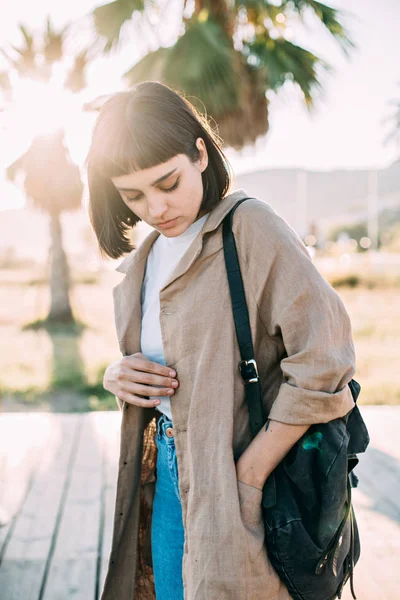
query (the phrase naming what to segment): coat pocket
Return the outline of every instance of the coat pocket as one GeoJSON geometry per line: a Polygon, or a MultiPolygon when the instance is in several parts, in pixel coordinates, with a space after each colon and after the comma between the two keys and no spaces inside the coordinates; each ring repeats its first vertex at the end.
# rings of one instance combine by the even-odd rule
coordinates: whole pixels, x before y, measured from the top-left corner
{"type": "Polygon", "coordinates": [[[245,554],[244,559],[246,563],[246,598],[264,598],[268,600],[279,598],[283,600],[292,600],[269,560],[266,544],[266,535],[262,509],[263,491],[257,488],[237,480],[241,520],[244,527],[243,541],[245,554]]]}
{"type": "Polygon", "coordinates": [[[263,548],[265,541],[265,529],[262,512],[262,490],[238,480],[237,482],[240,512],[242,523],[246,531],[246,543],[249,554],[249,559],[252,560],[259,555],[263,548]]]}

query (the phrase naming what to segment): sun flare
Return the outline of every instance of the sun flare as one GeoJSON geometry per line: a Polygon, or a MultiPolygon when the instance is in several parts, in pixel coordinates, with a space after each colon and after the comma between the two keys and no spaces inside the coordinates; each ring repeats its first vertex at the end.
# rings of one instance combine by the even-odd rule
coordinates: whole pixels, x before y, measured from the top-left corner
{"type": "Polygon", "coordinates": [[[83,111],[85,92],[73,93],[64,87],[65,75],[65,67],[61,64],[53,65],[51,78],[46,82],[26,77],[16,77],[12,84],[12,98],[4,106],[1,116],[0,126],[2,142],[0,146],[0,210],[5,210],[9,208],[19,208],[25,205],[25,199],[21,190],[5,181],[5,169],[28,149],[35,137],[50,134],[61,128],[65,134],[65,141],[72,160],[81,166],[84,162],[89,142],[92,125],[96,115],[83,111]]]}
{"type": "Polygon", "coordinates": [[[56,71],[47,83],[26,78],[19,79],[15,84],[13,92],[13,101],[10,107],[8,115],[9,123],[13,123],[15,129],[27,139],[31,140],[35,136],[51,133],[61,127],[66,130],[71,129],[77,121],[82,109],[82,103],[76,95],[63,88],[63,82],[56,71]]]}

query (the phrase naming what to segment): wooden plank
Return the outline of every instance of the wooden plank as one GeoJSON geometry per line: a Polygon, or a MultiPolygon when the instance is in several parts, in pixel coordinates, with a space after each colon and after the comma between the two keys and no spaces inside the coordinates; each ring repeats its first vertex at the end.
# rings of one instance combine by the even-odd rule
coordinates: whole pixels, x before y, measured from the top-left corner
{"type": "Polygon", "coordinates": [[[96,429],[92,416],[88,413],[79,417],[82,422],[82,429],[77,448],[77,456],[71,476],[70,482],[65,498],[65,504],[60,520],[57,536],[52,554],[49,558],[49,568],[47,576],[44,582],[44,592],[40,600],[66,600],[72,597],[76,600],[87,600],[95,597],[101,499],[101,462],[103,440],[96,429]]]}
{"type": "Polygon", "coordinates": [[[41,441],[41,454],[35,478],[23,505],[4,556],[0,571],[0,588],[2,592],[2,600],[21,600],[26,597],[35,600],[40,597],[40,592],[45,574],[48,558],[54,539],[58,516],[62,507],[62,499],[72,467],[76,446],[76,440],[79,430],[79,415],[42,415],[41,420],[35,418],[33,423],[40,428],[43,434],[41,441]]]}
{"type": "MultiPolygon", "coordinates": [[[[393,600],[399,596],[400,584],[398,573],[399,547],[400,532],[399,526],[386,516],[370,511],[368,496],[363,496],[362,492],[354,490],[354,506],[361,539],[361,554],[360,559],[355,569],[355,590],[357,598],[364,600],[393,600]]],[[[350,587],[348,582],[342,599],[347,600],[351,599],[350,587]]]]}
{"type": "MultiPolygon", "coordinates": [[[[398,431],[400,426],[400,407],[360,407],[372,440],[366,454],[359,454],[360,462],[355,471],[359,479],[359,487],[353,490],[353,498],[356,516],[361,538],[361,557],[356,567],[354,580],[357,598],[364,600],[394,600],[400,596],[400,581],[398,565],[400,556],[400,513],[398,503],[400,496],[400,448],[398,431]]],[[[342,600],[352,600],[348,582],[342,600]]]]}
{"type": "Polygon", "coordinates": [[[104,512],[101,547],[101,553],[99,575],[97,600],[100,596],[104,583],[107,571],[109,556],[111,549],[116,493],[120,439],[121,416],[120,412],[115,412],[111,413],[103,413],[99,415],[103,431],[107,429],[107,434],[105,438],[106,443],[104,447],[104,470],[103,487],[102,491],[104,512]]]}
{"type": "Polygon", "coordinates": [[[43,420],[42,415],[29,415],[25,413],[18,414],[8,413],[0,416],[0,519],[4,524],[0,528],[0,561],[5,552],[6,546],[29,488],[33,482],[38,463],[38,457],[48,434],[49,422],[43,420]]]}
{"type": "MultiPolygon", "coordinates": [[[[10,502],[16,516],[13,528],[9,528],[3,566],[0,570],[0,586],[3,600],[28,598],[34,600],[98,599],[104,583],[111,543],[114,511],[120,436],[120,412],[106,412],[81,415],[9,414],[0,416],[0,502],[10,502]],[[78,444],[74,443],[68,419],[75,419],[82,427],[82,434],[78,444]],[[19,514],[9,498],[17,499],[22,507],[19,514]],[[69,476],[63,460],[70,463],[69,476]],[[42,460],[37,460],[38,454],[45,449],[42,460]],[[41,595],[35,595],[40,583],[41,595]],[[77,460],[71,459],[75,449],[77,460]],[[59,474],[64,467],[64,478],[59,474]],[[29,582],[24,588],[22,580],[29,582]]],[[[400,553],[400,518],[398,508],[400,473],[400,407],[371,407],[360,407],[371,436],[371,444],[366,454],[361,456],[356,472],[360,479],[359,487],[353,490],[354,503],[361,537],[362,553],[355,571],[355,589],[359,600],[393,600],[399,596],[400,585],[398,564],[400,553]]],[[[351,600],[350,587],[347,583],[342,600],[351,600]]],[[[0,542],[5,539],[4,528],[0,528],[0,542]]]]}

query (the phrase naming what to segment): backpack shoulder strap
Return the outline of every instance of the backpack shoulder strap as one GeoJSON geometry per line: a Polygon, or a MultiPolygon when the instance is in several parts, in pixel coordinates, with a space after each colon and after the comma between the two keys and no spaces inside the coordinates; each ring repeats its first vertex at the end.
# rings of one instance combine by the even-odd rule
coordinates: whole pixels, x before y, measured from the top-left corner
{"type": "Polygon", "coordinates": [[[223,220],[223,239],[225,263],[230,291],[235,328],[241,356],[241,360],[238,366],[245,385],[246,398],[249,410],[250,428],[254,438],[266,420],[263,415],[262,396],[261,384],[255,359],[248,311],[236,245],[232,230],[233,214],[240,204],[249,198],[245,198],[238,201],[223,220]]]}

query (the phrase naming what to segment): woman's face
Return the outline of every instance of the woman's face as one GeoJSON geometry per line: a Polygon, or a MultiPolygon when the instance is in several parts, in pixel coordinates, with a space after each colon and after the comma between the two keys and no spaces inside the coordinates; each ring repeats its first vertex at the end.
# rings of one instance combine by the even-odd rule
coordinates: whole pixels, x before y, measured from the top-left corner
{"type": "Polygon", "coordinates": [[[202,173],[208,165],[208,156],[203,138],[196,139],[196,145],[199,150],[199,159],[194,163],[184,154],[177,155],[166,162],[147,169],[137,171],[112,178],[112,182],[120,194],[123,201],[135,215],[167,237],[174,237],[183,233],[191,224],[206,213],[198,213],[203,197],[202,173]]]}

